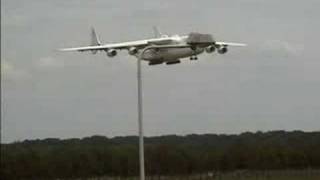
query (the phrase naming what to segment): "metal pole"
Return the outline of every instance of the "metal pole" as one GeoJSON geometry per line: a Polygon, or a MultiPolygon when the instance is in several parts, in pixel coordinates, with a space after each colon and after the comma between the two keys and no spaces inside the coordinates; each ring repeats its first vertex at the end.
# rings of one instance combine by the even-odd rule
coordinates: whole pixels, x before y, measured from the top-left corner
{"type": "Polygon", "coordinates": [[[145,172],[144,153],[144,142],[143,123],[143,102],[142,97],[143,99],[142,92],[142,78],[141,67],[141,63],[143,56],[146,51],[146,50],[154,48],[155,47],[150,46],[149,47],[145,47],[138,56],[137,65],[137,77],[138,95],[138,117],[139,135],[139,156],[140,174],[140,180],[145,180],[145,172]]]}
{"type": "Polygon", "coordinates": [[[143,102],[142,97],[143,99],[142,92],[142,82],[141,63],[142,59],[145,52],[150,49],[172,48],[185,48],[190,46],[172,46],[168,45],[170,46],[153,46],[145,47],[137,57],[138,58],[137,63],[137,74],[138,102],[138,116],[139,136],[139,155],[140,175],[140,180],[145,180],[145,172],[144,153],[144,142],[143,123],[143,102]]]}
{"type": "Polygon", "coordinates": [[[145,47],[137,57],[138,57],[137,64],[137,76],[138,96],[138,116],[139,136],[139,155],[140,175],[140,180],[145,180],[145,172],[144,153],[144,142],[143,123],[143,102],[142,97],[143,99],[142,92],[142,82],[141,63],[142,59],[145,52],[150,49],[172,48],[184,48],[187,46],[148,46],[150,47],[145,47]]]}
{"type": "Polygon", "coordinates": [[[138,117],[139,135],[139,155],[140,173],[140,180],[145,180],[145,173],[144,154],[144,144],[143,125],[143,110],[142,91],[142,83],[141,64],[142,56],[146,49],[143,49],[141,53],[138,57],[137,64],[137,76],[138,94],[138,117]]]}

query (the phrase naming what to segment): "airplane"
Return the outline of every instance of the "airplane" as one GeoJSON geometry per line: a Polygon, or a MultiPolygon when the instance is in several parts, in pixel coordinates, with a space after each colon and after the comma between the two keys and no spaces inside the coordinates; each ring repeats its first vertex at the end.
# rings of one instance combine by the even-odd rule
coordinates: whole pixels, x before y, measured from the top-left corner
{"type": "Polygon", "coordinates": [[[202,52],[212,53],[216,51],[220,54],[224,54],[228,52],[228,46],[246,46],[246,44],[241,43],[223,42],[215,41],[212,36],[213,35],[207,34],[195,33],[193,32],[186,35],[181,36],[177,35],[170,36],[162,33],[154,26],[154,38],[147,39],[141,40],[118,43],[114,43],[102,44],[94,28],[91,29],[91,45],[89,46],[67,48],[59,49],[62,51],[78,51],[82,52],[87,51],[91,51],[93,55],[100,51],[105,51],[108,57],[113,57],[117,55],[118,50],[126,49],[130,55],[134,56],[148,62],[149,65],[156,65],[164,63],[168,65],[177,64],[181,62],[180,58],[181,59],[188,58],[191,60],[196,60],[198,59],[197,55],[204,53],[202,52]]]}

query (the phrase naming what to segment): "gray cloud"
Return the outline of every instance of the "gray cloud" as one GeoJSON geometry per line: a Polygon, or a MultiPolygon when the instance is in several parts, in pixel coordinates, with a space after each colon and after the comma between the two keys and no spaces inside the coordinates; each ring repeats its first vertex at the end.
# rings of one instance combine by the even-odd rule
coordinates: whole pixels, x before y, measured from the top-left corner
{"type": "Polygon", "coordinates": [[[63,68],[64,66],[64,61],[57,59],[54,58],[49,56],[50,57],[44,57],[40,58],[38,62],[36,62],[36,66],[39,68],[63,68]]]}
{"type": "Polygon", "coordinates": [[[30,78],[30,74],[26,71],[22,69],[20,69],[15,65],[4,59],[2,59],[1,64],[1,77],[4,82],[11,81],[19,81],[27,79],[25,78],[30,78]]]}
{"type": "Polygon", "coordinates": [[[146,135],[201,133],[235,133],[246,131],[285,129],[319,130],[320,124],[319,117],[320,68],[318,48],[320,24],[318,20],[320,2],[316,0],[303,1],[293,0],[278,1],[274,0],[264,1],[241,0],[235,1],[188,1],[182,0],[148,1],[144,0],[134,1],[106,1],[102,0],[92,1],[79,0],[65,1],[34,0],[30,1],[4,0],[2,4],[2,37],[1,41],[2,79],[11,77],[11,81],[3,80],[2,118],[3,122],[3,140],[7,142],[29,138],[62,137],[80,137],[96,134],[101,134],[111,136],[137,133],[136,114],[136,60],[123,51],[116,58],[107,58],[104,53],[93,55],[86,53],[65,53],[55,52],[57,48],[90,44],[90,26],[95,26],[103,42],[115,42],[138,39],[152,36],[152,26],[157,25],[165,32],[170,34],[187,33],[194,31],[212,33],[217,40],[249,43],[247,48],[233,48],[224,56],[213,54],[203,54],[197,62],[186,61],[176,66],[152,66],[143,65],[145,118],[146,135]]]}
{"type": "Polygon", "coordinates": [[[304,46],[301,44],[296,44],[290,43],[286,41],[276,40],[268,40],[261,45],[260,50],[261,53],[266,56],[274,56],[289,57],[294,57],[300,55],[304,49],[304,46]]]}

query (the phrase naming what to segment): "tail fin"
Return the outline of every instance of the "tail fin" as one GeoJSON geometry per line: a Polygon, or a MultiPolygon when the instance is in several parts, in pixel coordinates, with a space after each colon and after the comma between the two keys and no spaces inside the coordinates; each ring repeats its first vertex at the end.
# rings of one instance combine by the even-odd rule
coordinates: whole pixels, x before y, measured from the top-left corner
{"type": "MultiPolygon", "coordinates": [[[[101,45],[101,43],[96,33],[94,28],[92,26],[91,31],[91,46],[97,46],[101,45]]],[[[97,52],[97,50],[92,50],[92,54],[96,54],[97,52]]]]}
{"type": "Polygon", "coordinates": [[[154,37],[157,38],[159,38],[163,36],[163,35],[156,26],[153,26],[154,37]]]}

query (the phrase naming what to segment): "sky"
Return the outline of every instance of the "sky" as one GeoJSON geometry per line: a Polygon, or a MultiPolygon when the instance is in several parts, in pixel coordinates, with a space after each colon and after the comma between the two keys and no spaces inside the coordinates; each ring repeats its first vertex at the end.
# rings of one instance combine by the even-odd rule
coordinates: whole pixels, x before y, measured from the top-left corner
{"type": "Polygon", "coordinates": [[[143,64],[144,127],[146,136],[154,136],[167,134],[216,133],[239,133],[247,131],[293,130],[320,131],[320,58],[319,54],[320,10],[320,0],[227,0],[223,1],[211,0],[138,0],[134,1],[116,0],[70,0],[66,1],[38,0],[1,0],[1,74],[2,96],[1,100],[2,142],[10,142],[28,139],[59,138],[80,138],[99,134],[111,137],[137,134],[137,102],[136,59],[123,50],[115,58],[108,58],[104,52],[94,55],[89,53],[67,52],[57,52],[58,48],[88,45],[90,41],[90,27],[94,26],[103,43],[119,42],[153,37],[152,26],[157,25],[162,32],[172,35],[193,32],[210,33],[219,41],[243,42],[250,45],[244,48],[231,48],[226,55],[206,54],[200,56],[198,61],[183,60],[181,64],[169,66],[150,66],[143,64]]]}

